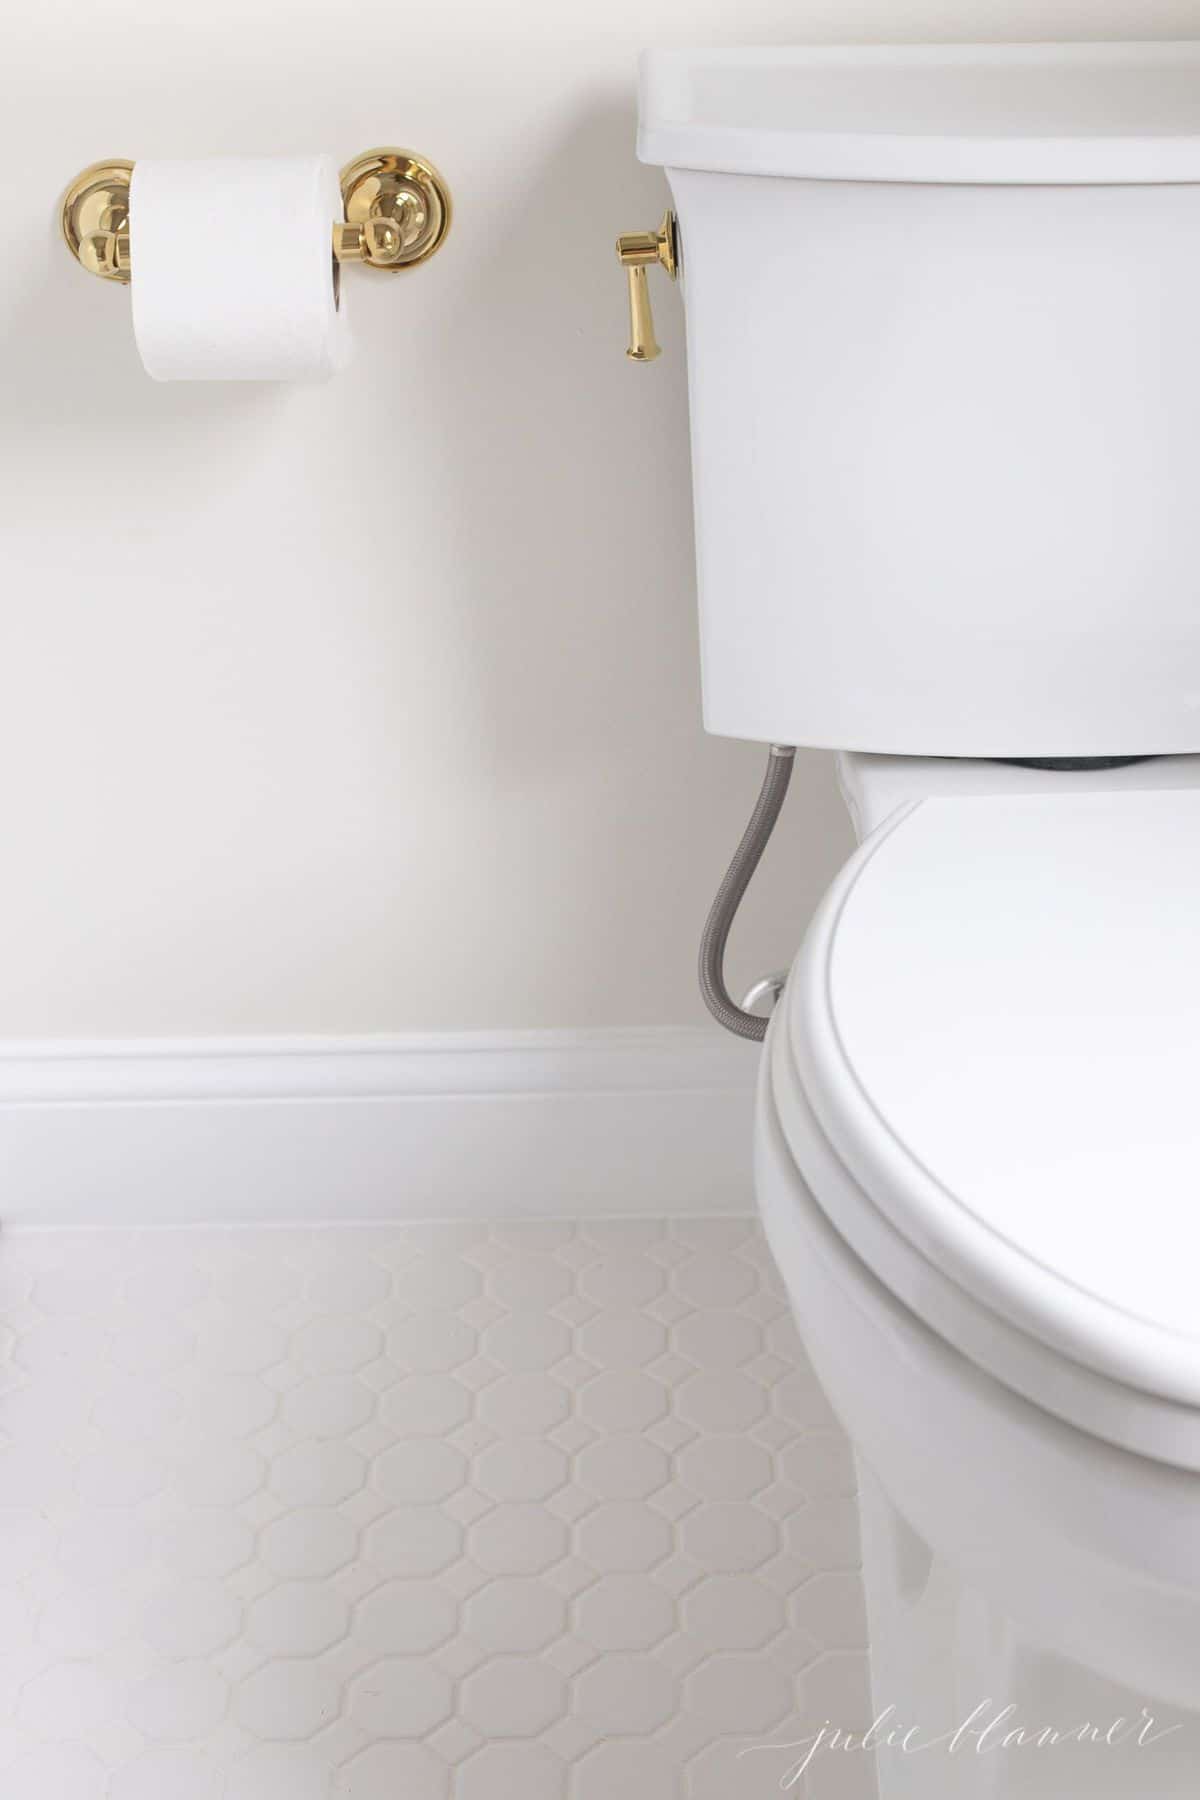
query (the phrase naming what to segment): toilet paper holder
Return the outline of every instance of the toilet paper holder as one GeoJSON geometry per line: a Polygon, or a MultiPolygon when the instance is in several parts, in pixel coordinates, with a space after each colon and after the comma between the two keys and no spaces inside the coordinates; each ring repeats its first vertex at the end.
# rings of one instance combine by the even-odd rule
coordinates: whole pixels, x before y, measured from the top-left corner
{"type": "MultiPolygon", "coordinates": [[[[333,255],[339,264],[358,262],[373,268],[395,272],[419,266],[443,245],[452,219],[451,193],[445,179],[428,159],[405,149],[377,148],[357,156],[339,172],[345,219],[331,222],[333,255]]],[[[131,276],[129,205],[132,161],[111,158],[84,169],[68,187],[61,202],[60,223],[67,247],[83,268],[102,279],[128,284],[131,276]]]]}

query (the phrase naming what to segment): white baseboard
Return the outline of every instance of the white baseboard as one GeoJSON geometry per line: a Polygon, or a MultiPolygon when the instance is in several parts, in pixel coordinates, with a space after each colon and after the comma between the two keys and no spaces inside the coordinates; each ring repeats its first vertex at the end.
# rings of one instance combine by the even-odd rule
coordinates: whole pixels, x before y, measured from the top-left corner
{"type": "Polygon", "coordinates": [[[729,1213],[750,1211],[752,1099],[757,1050],[707,1030],[650,1028],[567,1032],[455,1033],[387,1038],[0,1044],[0,1221],[6,1224],[152,1224],[729,1213]]]}

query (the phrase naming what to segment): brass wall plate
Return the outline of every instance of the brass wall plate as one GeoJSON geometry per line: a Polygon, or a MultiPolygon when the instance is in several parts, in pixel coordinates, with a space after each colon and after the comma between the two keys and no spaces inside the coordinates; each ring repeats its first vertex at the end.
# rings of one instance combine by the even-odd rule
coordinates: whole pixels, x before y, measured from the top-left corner
{"type": "Polygon", "coordinates": [[[67,188],[60,206],[60,226],[68,248],[85,269],[101,278],[122,283],[129,282],[128,227],[129,193],[133,162],[122,159],[110,159],[87,167],[67,188]]]}
{"type": "Polygon", "coordinates": [[[398,270],[414,268],[437,252],[451,227],[452,207],[449,188],[434,165],[413,151],[382,147],[363,153],[345,166],[340,174],[346,225],[335,237],[335,249],[341,260],[361,260],[377,267],[398,270]]]}

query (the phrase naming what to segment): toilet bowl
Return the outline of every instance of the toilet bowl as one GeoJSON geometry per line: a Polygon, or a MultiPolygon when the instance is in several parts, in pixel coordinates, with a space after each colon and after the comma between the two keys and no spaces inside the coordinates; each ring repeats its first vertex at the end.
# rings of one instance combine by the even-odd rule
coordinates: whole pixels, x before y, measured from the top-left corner
{"type": "MultiPolygon", "coordinates": [[[[920,797],[922,764],[860,757],[842,762],[857,817],[873,826],[814,918],[768,1035],[758,1098],[757,1185],[766,1228],[814,1363],[857,1453],[864,1478],[864,1571],[870,1604],[874,1701],[928,1734],[951,1731],[979,1703],[1007,1704],[1027,1690],[1041,1729],[1149,1715],[1172,1729],[1152,1746],[1092,1747],[1086,1791],[1156,1797],[1194,1792],[1200,1772],[1200,1720],[1173,1729],[1200,1706],[1200,1307],[1195,1300],[1200,1218],[1193,1196],[1200,1159],[1200,976],[1193,897],[1200,891],[1200,758],[1083,778],[932,764],[939,791],[920,797]]],[[[935,1794],[1016,1793],[1072,1794],[1064,1758],[967,1764],[879,1753],[881,1795],[935,1794]]]]}

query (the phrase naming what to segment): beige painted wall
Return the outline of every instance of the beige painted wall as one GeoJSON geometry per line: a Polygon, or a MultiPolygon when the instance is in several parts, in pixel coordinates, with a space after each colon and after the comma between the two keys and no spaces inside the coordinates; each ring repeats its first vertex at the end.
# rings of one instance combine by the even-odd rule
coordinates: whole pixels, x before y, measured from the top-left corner
{"type": "MultiPolygon", "coordinates": [[[[0,94],[0,194],[7,231],[0,281],[0,794],[0,1032],[10,1036],[300,1032],[683,1022],[701,1017],[692,974],[697,929],[759,781],[759,749],[704,738],[699,723],[681,325],[675,296],[659,294],[664,358],[648,371],[623,361],[624,301],[611,238],[657,219],[665,184],[633,159],[635,55],[643,43],[1198,34],[1200,7],[1182,0],[911,0],[739,0],[397,4],[261,0],[44,0],[8,18],[0,94]],[[459,210],[451,245],[424,274],[402,283],[350,276],[358,361],[338,382],[318,390],[157,387],[142,374],[132,348],[126,295],[86,280],[54,237],[55,192],[96,157],[327,148],[340,157],[387,140],[421,147],[451,175],[459,210]]],[[[825,758],[808,756],[733,959],[740,978],[785,961],[850,839],[825,758]]]]}

